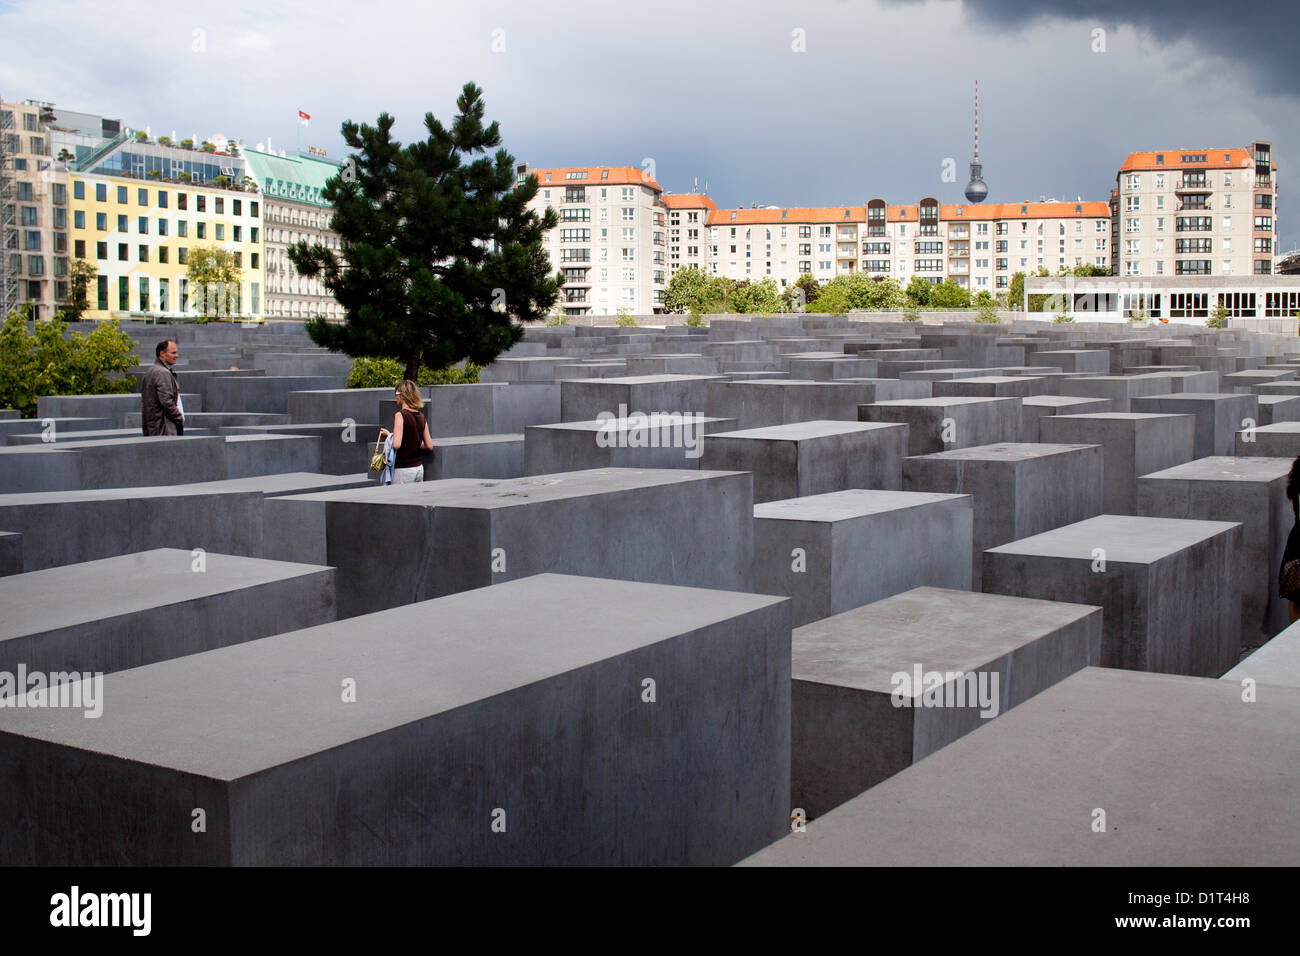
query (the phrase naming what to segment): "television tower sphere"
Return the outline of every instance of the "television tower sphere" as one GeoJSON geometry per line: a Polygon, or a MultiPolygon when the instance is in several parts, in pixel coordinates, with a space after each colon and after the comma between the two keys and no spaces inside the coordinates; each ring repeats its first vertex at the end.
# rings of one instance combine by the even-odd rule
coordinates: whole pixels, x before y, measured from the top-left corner
{"type": "Polygon", "coordinates": [[[982,202],[988,194],[988,188],[982,178],[982,164],[973,161],[970,165],[970,181],[966,186],[964,194],[968,201],[974,204],[982,202]]]}

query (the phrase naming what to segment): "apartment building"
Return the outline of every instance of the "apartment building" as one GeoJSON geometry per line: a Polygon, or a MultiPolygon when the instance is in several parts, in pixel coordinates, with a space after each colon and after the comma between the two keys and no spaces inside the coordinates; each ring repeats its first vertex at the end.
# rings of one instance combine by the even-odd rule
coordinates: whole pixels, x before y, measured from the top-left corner
{"type": "Polygon", "coordinates": [[[665,196],[670,212],[670,253],[673,269],[693,265],[709,274],[756,282],[770,277],[783,289],[807,273],[821,282],[857,272],[896,279],[906,286],[915,275],[936,283],[950,278],[973,293],[984,289],[994,294],[1008,290],[1013,273],[1110,264],[1110,213],[1106,202],[1032,202],[1009,204],[949,205],[927,196],[914,205],[891,205],[879,197],[862,206],[799,208],[716,209],[706,197],[687,194],[665,196]],[[691,241],[692,214],[707,222],[707,243],[697,248],[691,241]],[[685,230],[684,236],[673,236],[673,228],[685,230]],[[681,218],[682,225],[673,227],[673,218],[681,218]]]}
{"type": "Polygon", "coordinates": [[[661,186],[641,169],[630,167],[600,167],[531,168],[523,163],[516,168],[518,182],[531,175],[537,178],[540,188],[528,207],[541,214],[548,206],[557,209],[560,225],[545,237],[545,248],[553,265],[564,273],[562,305],[567,315],[612,314],[623,309],[637,315],[662,312],[668,276],[667,209],[661,186]]]}
{"type": "Polygon", "coordinates": [[[322,198],[323,186],[338,172],[339,164],[308,156],[288,156],[263,150],[246,149],[243,153],[250,177],[257,185],[263,204],[262,267],[265,283],[265,315],[274,318],[308,319],[320,316],[333,320],[343,320],[346,311],[324,287],[320,279],[300,276],[288,257],[288,249],[300,241],[322,245],[339,253],[339,236],[328,228],[333,210],[322,198]]]}
{"type": "Polygon", "coordinates": [[[1117,187],[1112,196],[1112,272],[1124,276],[1272,275],[1276,251],[1277,180],[1270,144],[1258,140],[1245,148],[1204,148],[1130,153],[1116,175],[1117,187]]]}
{"type": "Polygon", "coordinates": [[[21,102],[0,102],[0,226],[0,246],[4,259],[0,266],[0,281],[5,287],[1,300],[8,309],[30,302],[34,318],[49,319],[69,295],[68,181],[66,168],[54,158],[50,128],[57,115],[51,107],[33,99],[21,102]]]}
{"type": "Polygon", "coordinates": [[[708,220],[710,215],[717,210],[716,204],[708,196],[693,194],[665,194],[663,198],[668,211],[669,276],[680,268],[691,267],[707,271],[709,240],[708,220]]]}
{"type": "Polygon", "coordinates": [[[255,194],[195,185],[189,182],[168,182],[74,172],[69,172],[72,257],[91,261],[99,271],[94,289],[90,289],[88,319],[182,317],[202,314],[202,303],[194,301],[187,278],[189,254],[199,246],[217,246],[232,252],[243,277],[221,312],[247,317],[262,315],[262,233],[261,199],[255,194]]]}

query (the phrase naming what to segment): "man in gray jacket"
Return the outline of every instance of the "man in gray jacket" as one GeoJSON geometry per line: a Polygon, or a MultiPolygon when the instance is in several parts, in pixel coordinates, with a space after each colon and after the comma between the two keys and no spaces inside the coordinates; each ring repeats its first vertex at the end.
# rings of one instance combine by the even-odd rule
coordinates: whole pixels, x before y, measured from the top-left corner
{"type": "Polygon", "coordinates": [[[156,345],[156,362],[146,372],[141,381],[142,409],[142,431],[145,436],[178,435],[183,433],[183,411],[181,407],[178,381],[172,367],[180,356],[176,341],[168,339],[156,345]]]}

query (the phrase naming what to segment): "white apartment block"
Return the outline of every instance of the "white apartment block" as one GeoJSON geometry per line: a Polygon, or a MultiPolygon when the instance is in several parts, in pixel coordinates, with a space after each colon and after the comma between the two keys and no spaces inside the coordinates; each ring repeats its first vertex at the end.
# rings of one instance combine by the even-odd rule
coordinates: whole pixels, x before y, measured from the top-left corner
{"type": "Polygon", "coordinates": [[[709,216],[717,210],[716,204],[706,196],[698,194],[671,194],[663,197],[668,213],[669,275],[681,268],[692,267],[708,272],[709,216]]]}
{"type": "Polygon", "coordinates": [[[1269,143],[1255,142],[1246,148],[1188,149],[1131,153],[1117,173],[1117,187],[1111,198],[1113,239],[1112,272],[1120,276],[1235,276],[1272,274],[1276,247],[1277,182],[1269,143]]]}
{"type": "Polygon", "coordinates": [[[536,176],[540,188],[528,207],[541,215],[548,206],[557,210],[561,222],[545,237],[545,249],[554,267],[564,273],[563,306],[567,315],[611,315],[622,309],[641,316],[661,312],[668,279],[667,207],[660,186],[641,169],[629,167],[577,167],[533,169],[521,164],[516,170],[519,181],[529,175],[536,176]]]}
{"type": "Polygon", "coordinates": [[[988,290],[992,295],[1007,290],[1014,272],[1032,273],[1043,267],[1053,272],[1087,264],[1110,268],[1110,214],[1105,202],[947,205],[930,196],[913,205],[891,205],[877,198],[860,207],[715,209],[706,196],[670,195],[665,198],[670,210],[670,256],[673,269],[693,265],[712,275],[757,282],[771,276],[782,289],[808,273],[821,282],[857,272],[896,279],[906,286],[915,275],[937,283],[949,278],[973,292],[988,290]],[[690,214],[703,219],[707,212],[707,242],[697,247],[692,240],[690,214]],[[672,219],[681,216],[682,226],[673,227],[672,219]],[[681,229],[680,242],[671,230],[681,229]]]}

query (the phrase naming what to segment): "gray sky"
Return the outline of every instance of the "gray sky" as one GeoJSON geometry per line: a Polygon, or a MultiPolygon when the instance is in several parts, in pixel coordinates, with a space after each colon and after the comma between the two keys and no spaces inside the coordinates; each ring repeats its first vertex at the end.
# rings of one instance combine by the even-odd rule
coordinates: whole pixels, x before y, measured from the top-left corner
{"type": "Polygon", "coordinates": [[[1288,199],[1300,193],[1300,88],[1295,61],[1300,13],[1296,4],[1064,0],[1032,6],[1006,0],[668,0],[637,4],[559,0],[548,3],[431,3],[229,0],[207,13],[172,4],[123,0],[111,9],[82,0],[0,0],[0,35],[16,39],[0,63],[0,95],[108,115],[157,133],[222,134],[293,149],[298,108],[313,116],[301,142],[343,155],[339,123],[393,113],[399,139],[419,137],[426,110],[448,122],[461,84],[471,79],[485,90],[489,118],[500,121],[506,148],[531,165],[640,165],[649,158],[663,187],[682,193],[698,178],[719,206],[861,204],[875,196],[909,204],[926,194],[959,203],[972,153],[972,81],[979,78],[981,157],[991,202],[1054,197],[1105,200],[1128,151],[1244,146],[1256,138],[1271,140],[1280,174],[1280,247],[1300,246],[1300,229],[1288,199]],[[946,157],[957,161],[957,182],[941,181],[946,157]]]}

